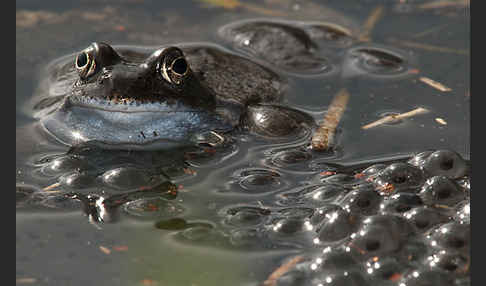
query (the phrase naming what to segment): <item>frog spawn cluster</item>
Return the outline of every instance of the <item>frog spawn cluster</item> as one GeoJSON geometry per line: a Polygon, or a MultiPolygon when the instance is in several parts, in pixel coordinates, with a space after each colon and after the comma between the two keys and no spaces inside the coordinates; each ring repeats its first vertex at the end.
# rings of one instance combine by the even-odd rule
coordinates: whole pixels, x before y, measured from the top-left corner
{"type": "MultiPolygon", "coordinates": [[[[283,176],[279,172],[263,169],[248,169],[234,174],[234,184],[247,195],[270,193],[274,200],[272,205],[229,205],[219,210],[222,228],[213,222],[190,222],[178,217],[185,212],[184,207],[174,201],[177,195],[177,187],[150,172],[145,165],[142,171],[132,160],[131,167],[121,163],[126,160],[116,153],[120,164],[111,164],[103,171],[97,162],[81,160],[83,152],[37,161],[43,176],[59,177],[59,185],[65,192],[51,194],[23,186],[17,187],[17,208],[32,205],[50,209],[77,210],[81,208],[95,221],[117,221],[120,213],[139,219],[156,221],[154,227],[175,232],[174,237],[179,242],[235,249],[257,250],[274,249],[299,249],[300,253],[288,258],[299,257],[299,262],[275,281],[279,285],[470,285],[470,165],[455,152],[442,150],[420,153],[408,160],[342,168],[323,164],[314,178],[300,187],[288,189],[283,176]],[[113,190],[109,196],[83,195],[94,185],[113,190]],[[99,205],[104,207],[105,217],[100,216],[99,205]],[[120,193],[124,189],[134,190],[120,193]]],[[[272,161],[276,165],[298,165],[311,160],[312,156],[302,151],[289,150],[277,153],[272,161]]]]}
{"type": "Polygon", "coordinates": [[[301,253],[287,259],[291,260],[299,257],[299,262],[277,279],[276,285],[456,285],[470,285],[470,205],[469,166],[457,153],[445,150],[419,153],[408,161],[375,164],[368,167],[345,172],[325,170],[318,175],[318,182],[284,193],[277,194],[279,207],[249,206],[237,206],[224,209],[220,212],[224,223],[230,230],[230,242],[235,246],[249,248],[301,248],[301,253]]]}

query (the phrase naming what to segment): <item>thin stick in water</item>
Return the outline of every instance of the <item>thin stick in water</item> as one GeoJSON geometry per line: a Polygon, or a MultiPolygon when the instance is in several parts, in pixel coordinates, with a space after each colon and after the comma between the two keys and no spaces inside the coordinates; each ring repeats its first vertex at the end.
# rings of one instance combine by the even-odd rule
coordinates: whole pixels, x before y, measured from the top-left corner
{"type": "Polygon", "coordinates": [[[450,53],[462,55],[468,55],[470,51],[463,49],[457,49],[445,47],[436,46],[427,44],[420,43],[409,41],[399,40],[394,38],[390,38],[386,40],[393,44],[395,44],[411,48],[419,49],[429,51],[435,52],[450,53]]]}
{"type": "Polygon", "coordinates": [[[330,105],[322,123],[313,135],[311,142],[312,148],[317,151],[325,151],[332,147],[334,143],[335,139],[335,132],[336,128],[339,123],[344,112],[347,104],[349,100],[349,92],[343,87],[333,99],[330,105]]]}
{"type": "Polygon", "coordinates": [[[287,262],[283,264],[279,267],[263,282],[262,286],[272,286],[276,285],[277,279],[289,271],[291,267],[292,267],[303,259],[303,256],[296,256],[287,262]]]}
{"type": "Polygon", "coordinates": [[[390,122],[410,117],[417,115],[422,114],[429,112],[429,110],[421,107],[420,107],[405,113],[399,114],[389,115],[382,118],[378,120],[361,127],[364,129],[364,130],[384,124],[390,122]]]}
{"type": "Polygon", "coordinates": [[[372,10],[372,11],[365,22],[363,26],[363,30],[359,36],[359,40],[362,41],[370,41],[370,36],[373,29],[378,21],[382,18],[384,10],[384,6],[379,6],[372,10]]]}
{"type": "Polygon", "coordinates": [[[438,82],[426,77],[420,77],[419,80],[434,88],[443,92],[447,92],[452,90],[452,89],[438,82]]]}

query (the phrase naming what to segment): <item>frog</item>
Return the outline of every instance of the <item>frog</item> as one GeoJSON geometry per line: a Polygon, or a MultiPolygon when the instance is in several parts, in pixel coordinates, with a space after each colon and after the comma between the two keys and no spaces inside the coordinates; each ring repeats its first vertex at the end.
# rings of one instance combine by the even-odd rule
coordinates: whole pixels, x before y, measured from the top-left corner
{"type": "MultiPolygon", "coordinates": [[[[351,46],[354,41],[349,31],[331,23],[254,19],[227,24],[218,30],[218,35],[226,45],[205,42],[169,44],[152,47],[113,45],[103,42],[94,42],[85,49],[58,59],[47,65],[47,75],[40,84],[39,93],[33,106],[34,116],[39,119],[43,129],[61,143],[72,146],[86,142],[100,142],[113,148],[144,149],[166,149],[179,146],[196,144],[201,134],[209,132],[220,134],[242,131],[271,139],[312,133],[318,127],[313,116],[286,104],[285,98],[291,88],[290,76],[325,76],[340,67],[330,55],[351,46]]],[[[402,70],[402,58],[368,47],[352,57],[373,57],[375,66],[402,70]]]]}

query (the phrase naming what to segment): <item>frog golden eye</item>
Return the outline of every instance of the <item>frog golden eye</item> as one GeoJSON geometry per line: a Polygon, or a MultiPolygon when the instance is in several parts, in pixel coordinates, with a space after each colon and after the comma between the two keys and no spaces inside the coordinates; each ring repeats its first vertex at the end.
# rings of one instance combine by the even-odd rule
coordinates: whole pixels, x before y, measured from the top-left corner
{"type": "Polygon", "coordinates": [[[175,59],[172,63],[170,67],[171,72],[172,71],[176,74],[182,76],[186,74],[188,70],[188,66],[186,61],[184,58],[180,57],[180,58],[175,59]]]}
{"type": "Polygon", "coordinates": [[[76,56],[75,62],[75,66],[78,72],[80,77],[83,79],[85,79],[94,74],[96,69],[96,63],[93,57],[88,53],[84,51],[83,51],[76,56]]]}
{"type": "Polygon", "coordinates": [[[168,61],[166,60],[164,61],[160,72],[164,79],[171,83],[174,83],[178,85],[182,83],[183,78],[186,76],[189,71],[189,66],[184,57],[178,57],[168,61]]]}

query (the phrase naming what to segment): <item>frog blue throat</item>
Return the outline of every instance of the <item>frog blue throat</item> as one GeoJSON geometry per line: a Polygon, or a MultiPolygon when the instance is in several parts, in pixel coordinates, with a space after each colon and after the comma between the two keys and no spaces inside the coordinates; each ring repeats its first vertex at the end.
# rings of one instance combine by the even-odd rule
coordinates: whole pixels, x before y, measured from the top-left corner
{"type": "Polygon", "coordinates": [[[92,106],[71,103],[68,96],[58,109],[40,120],[46,131],[62,143],[71,146],[90,141],[97,141],[123,148],[132,148],[152,146],[156,149],[162,149],[185,145],[192,145],[192,138],[199,132],[210,130],[222,131],[226,132],[233,129],[234,122],[230,119],[213,112],[198,110],[180,104],[168,106],[162,103],[144,104],[137,107],[131,106],[125,110],[126,106],[118,105],[107,108],[92,108],[92,106]]]}

